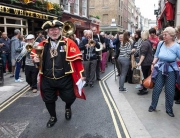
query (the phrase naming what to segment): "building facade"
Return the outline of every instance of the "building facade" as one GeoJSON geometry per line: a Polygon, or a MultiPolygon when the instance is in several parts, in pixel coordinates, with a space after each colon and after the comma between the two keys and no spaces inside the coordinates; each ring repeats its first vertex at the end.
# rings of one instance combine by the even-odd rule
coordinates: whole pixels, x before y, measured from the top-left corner
{"type": "Polygon", "coordinates": [[[124,28],[123,27],[124,23],[123,16],[123,0],[89,0],[89,15],[92,16],[96,17],[96,16],[100,17],[101,22],[100,25],[100,31],[108,32],[114,34],[118,32],[122,32],[124,28]]]}
{"type": "Polygon", "coordinates": [[[61,22],[62,20],[62,22],[67,21],[71,21],[75,24],[76,28],[76,32],[75,33],[78,38],[81,38],[83,35],[83,31],[86,30],[90,29],[91,24],[91,20],[88,19],[89,14],[88,9],[89,1],[87,0],[74,0],[74,3],[69,3],[68,0],[60,0],[60,5],[63,7],[64,11],[62,14],[61,22]]]}
{"type": "Polygon", "coordinates": [[[158,6],[159,6],[157,10],[155,10],[154,14],[155,14],[157,18],[158,30],[161,31],[166,27],[169,26],[173,26],[173,27],[177,24],[178,24],[177,20],[180,20],[180,13],[177,11],[179,11],[178,6],[180,9],[180,0],[159,0],[159,2],[158,6]]]}
{"type": "MultiPolygon", "coordinates": [[[[14,35],[14,31],[15,29],[19,29],[21,30],[21,34],[26,35],[30,33],[34,34],[38,31],[42,30],[41,27],[41,26],[44,22],[48,20],[59,19],[60,15],[53,11],[51,10],[49,6],[54,6],[50,3],[46,3],[46,4],[50,4],[48,7],[48,5],[44,5],[40,3],[35,3],[33,2],[27,3],[24,1],[16,1],[16,2],[9,0],[4,0],[0,1],[0,31],[3,32],[7,32],[9,38],[10,36],[10,38],[14,35]]],[[[61,10],[60,7],[59,10],[61,10]]]]}

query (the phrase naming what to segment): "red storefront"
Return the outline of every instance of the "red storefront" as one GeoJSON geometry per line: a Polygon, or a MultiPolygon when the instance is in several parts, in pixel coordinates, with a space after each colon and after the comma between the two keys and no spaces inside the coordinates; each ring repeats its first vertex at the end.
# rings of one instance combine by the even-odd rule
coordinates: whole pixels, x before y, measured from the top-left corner
{"type": "Polygon", "coordinates": [[[83,35],[83,31],[85,30],[89,30],[90,28],[91,20],[88,19],[84,17],[82,17],[75,15],[67,13],[63,13],[62,16],[61,22],[62,20],[62,22],[67,21],[72,21],[76,26],[76,30],[75,35],[76,33],[77,38],[80,38],[81,39],[83,35]]]}
{"type": "Polygon", "coordinates": [[[175,12],[175,5],[174,3],[170,1],[166,1],[164,5],[165,6],[160,8],[162,8],[161,13],[159,16],[157,23],[158,21],[158,29],[161,30],[166,27],[169,26],[174,26],[175,12]]]}

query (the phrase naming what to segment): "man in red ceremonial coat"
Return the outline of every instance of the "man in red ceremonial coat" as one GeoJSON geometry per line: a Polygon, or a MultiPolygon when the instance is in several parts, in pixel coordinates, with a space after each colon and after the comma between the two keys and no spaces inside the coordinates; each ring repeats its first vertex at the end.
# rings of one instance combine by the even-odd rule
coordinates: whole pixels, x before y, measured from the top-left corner
{"type": "MultiPolygon", "coordinates": [[[[71,39],[67,38],[63,38],[62,35],[60,27],[62,27],[63,23],[57,20],[52,20],[54,21],[48,21],[43,24],[42,29],[48,29],[47,34],[48,32],[49,39],[40,43],[39,42],[39,46],[43,46],[44,48],[43,53],[41,58],[42,62],[42,73],[40,76],[40,89],[43,100],[50,115],[50,119],[47,123],[47,127],[49,128],[53,126],[57,121],[55,106],[55,102],[57,99],[58,94],[62,100],[66,103],[65,110],[65,116],[66,120],[70,120],[72,114],[71,110],[71,106],[77,97],[77,98],[86,99],[84,93],[83,88],[80,93],[79,90],[76,84],[79,80],[84,80],[84,70],[82,62],[82,55],[77,45],[71,39]]],[[[34,60],[35,63],[40,61],[40,60],[37,55],[36,57],[35,55],[34,60]]],[[[35,50],[31,52],[36,52],[35,50]]]]}

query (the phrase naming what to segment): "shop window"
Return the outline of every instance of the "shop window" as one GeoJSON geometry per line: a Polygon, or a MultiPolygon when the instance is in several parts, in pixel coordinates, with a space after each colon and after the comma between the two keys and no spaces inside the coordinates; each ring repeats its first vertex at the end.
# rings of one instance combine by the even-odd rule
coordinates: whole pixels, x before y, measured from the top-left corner
{"type": "Polygon", "coordinates": [[[4,17],[0,17],[0,24],[4,24],[4,17]]]}
{"type": "Polygon", "coordinates": [[[75,0],[74,5],[74,14],[78,14],[79,16],[79,0],[75,0]]]}
{"type": "Polygon", "coordinates": [[[6,23],[9,24],[17,24],[21,25],[21,24],[20,20],[8,19],[6,19],[6,23]]]}
{"type": "Polygon", "coordinates": [[[0,36],[1,34],[1,33],[5,31],[4,28],[5,27],[0,27],[0,36]]]}
{"type": "Polygon", "coordinates": [[[82,16],[85,16],[86,18],[87,14],[87,0],[82,0],[82,16]]]}

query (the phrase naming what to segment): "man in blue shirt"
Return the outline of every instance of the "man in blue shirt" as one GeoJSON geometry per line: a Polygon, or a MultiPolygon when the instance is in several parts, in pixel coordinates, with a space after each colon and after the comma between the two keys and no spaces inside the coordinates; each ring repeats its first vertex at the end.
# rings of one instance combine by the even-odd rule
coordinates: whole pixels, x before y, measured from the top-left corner
{"type": "Polygon", "coordinates": [[[4,32],[3,31],[2,36],[0,39],[0,51],[2,52],[1,56],[3,63],[3,72],[6,73],[6,63],[8,60],[8,71],[11,72],[12,72],[11,69],[12,71],[11,61],[10,46],[10,40],[7,36],[7,34],[8,33],[4,32]]]}

